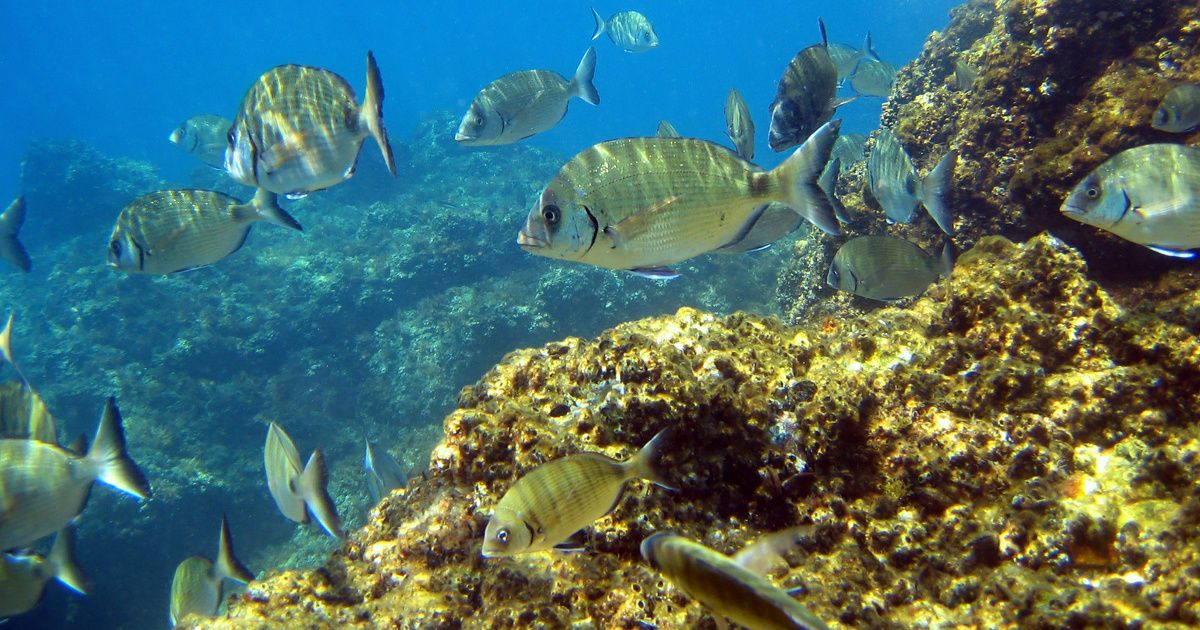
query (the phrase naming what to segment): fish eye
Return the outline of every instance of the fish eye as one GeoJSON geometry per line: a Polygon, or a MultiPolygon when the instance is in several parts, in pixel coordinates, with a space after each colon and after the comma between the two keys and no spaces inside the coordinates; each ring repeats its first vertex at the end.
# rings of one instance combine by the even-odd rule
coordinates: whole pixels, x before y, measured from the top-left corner
{"type": "Polygon", "coordinates": [[[1089,199],[1093,200],[1098,198],[1100,194],[1098,188],[1094,187],[1089,187],[1085,192],[1085,196],[1089,199]]]}
{"type": "Polygon", "coordinates": [[[508,543],[509,535],[509,531],[505,528],[499,530],[496,534],[496,540],[500,543],[505,545],[508,543]]]}
{"type": "Polygon", "coordinates": [[[235,134],[233,128],[229,128],[231,129],[227,133],[227,143],[233,146],[235,139],[235,134]]]}
{"type": "Polygon", "coordinates": [[[558,206],[551,204],[544,207],[542,211],[543,217],[548,224],[553,225],[559,221],[561,217],[561,212],[558,206]]]}

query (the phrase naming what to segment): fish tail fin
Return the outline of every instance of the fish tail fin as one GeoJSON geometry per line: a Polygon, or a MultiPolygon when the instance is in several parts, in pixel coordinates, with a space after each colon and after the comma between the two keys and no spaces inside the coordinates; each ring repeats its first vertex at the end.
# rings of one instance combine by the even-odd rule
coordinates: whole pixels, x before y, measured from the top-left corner
{"type": "Polygon", "coordinates": [[[600,96],[593,83],[596,61],[596,54],[593,46],[588,48],[580,62],[571,83],[570,88],[572,94],[593,105],[600,105],[600,96]]]}
{"type": "Polygon", "coordinates": [[[100,481],[141,499],[147,499],[151,493],[149,485],[144,475],[127,453],[121,415],[114,397],[108,397],[96,434],[88,451],[87,458],[96,467],[97,477],[100,481]]]}
{"type": "Polygon", "coordinates": [[[14,369],[18,374],[25,385],[29,388],[29,384],[16,362],[12,351],[11,338],[15,316],[15,312],[10,312],[6,325],[0,332],[0,353],[3,357],[14,369]]]}
{"type": "Polygon", "coordinates": [[[243,220],[262,220],[299,231],[303,231],[301,224],[287,212],[278,205],[277,195],[263,188],[258,188],[252,201],[248,204],[240,206],[235,206],[232,210],[236,219],[243,220]]]}
{"type": "Polygon", "coordinates": [[[665,445],[669,442],[671,434],[671,428],[660,430],[627,464],[630,477],[635,477],[645,479],[665,488],[673,490],[677,488],[666,480],[666,476],[659,466],[665,445]]]}
{"type": "Polygon", "coordinates": [[[78,566],[75,555],[75,530],[73,526],[67,525],[56,534],[52,547],[47,557],[55,579],[78,593],[86,595],[90,587],[90,581],[84,572],[78,566]]]}
{"type": "Polygon", "coordinates": [[[837,235],[840,231],[834,210],[825,192],[819,185],[819,179],[828,161],[840,127],[841,120],[834,120],[821,126],[789,157],[768,175],[779,179],[782,189],[779,200],[787,204],[815,225],[827,233],[837,235]]]}
{"type": "Polygon", "coordinates": [[[222,517],[219,544],[219,549],[215,566],[217,575],[221,578],[228,578],[244,583],[248,583],[254,579],[254,574],[247,569],[234,554],[233,541],[224,513],[222,517]]]}
{"type": "Polygon", "coordinates": [[[921,203],[946,235],[954,235],[953,218],[950,212],[947,201],[951,179],[957,160],[957,150],[950,150],[926,176],[922,182],[921,189],[921,203]]]}
{"type": "Polygon", "coordinates": [[[874,48],[870,31],[868,31],[865,37],[863,48],[863,52],[868,56],[877,61],[882,61],[878,53],[874,48]]]}
{"type": "Polygon", "coordinates": [[[950,275],[952,271],[954,263],[954,249],[952,241],[948,240],[944,245],[937,263],[937,270],[940,277],[945,277],[950,275]]]}
{"type": "Polygon", "coordinates": [[[18,239],[18,234],[25,220],[26,212],[24,197],[19,195],[0,216],[0,257],[27,274],[31,268],[31,260],[23,245],[18,239]]]}
{"type": "Polygon", "coordinates": [[[339,539],[345,537],[340,527],[340,521],[334,503],[327,490],[328,478],[328,473],[321,449],[317,449],[312,454],[304,469],[300,479],[301,495],[308,509],[324,529],[331,535],[339,539]]]}
{"type": "Polygon", "coordinates": [[[593,41],[599,38],[607,29],[607,23],[599,13],[592,7],[591,9],[595,24],[594,27],[594,31],[591,38],[593,41]]]}
{"type": "Polygon", "coordinates": [[[381,74],[372,52],[368,50],[367,61],[367,85],[364,100],[360,109],[360,122],[365,125],[381,150],[386,165],[392,176],[396,176],[397,172],[392,151],[384,124],[382,108],[384,97],[384,89],[381,74]]]}

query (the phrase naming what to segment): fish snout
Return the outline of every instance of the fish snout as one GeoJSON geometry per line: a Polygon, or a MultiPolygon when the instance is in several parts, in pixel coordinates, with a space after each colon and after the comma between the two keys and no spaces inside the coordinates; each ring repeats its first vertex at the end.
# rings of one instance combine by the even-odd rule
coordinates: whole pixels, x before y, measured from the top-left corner
{"type": "Polygon", "coordinates": [[[517,240],[518,245],[526,250],[539,249],[548,247],[550,242],[529,233],[524,229],[519,232],[517,240]]]}

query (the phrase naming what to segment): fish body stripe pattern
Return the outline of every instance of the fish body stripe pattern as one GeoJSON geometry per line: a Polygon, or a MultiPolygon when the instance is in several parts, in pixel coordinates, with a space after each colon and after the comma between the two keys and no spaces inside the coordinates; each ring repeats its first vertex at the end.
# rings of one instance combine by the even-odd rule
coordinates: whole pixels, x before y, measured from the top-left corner
{"type": "Polygon", "coordinates": [[[531,551],[550,548],[592,522],[608,513],[614,507],[629,476],[628,467],[601,454],[583,453],[552,462],[536,468],[527,475],[506,494],[497,506],[497,511],[508,510],[521,517],[534,534],[531,551]]]}

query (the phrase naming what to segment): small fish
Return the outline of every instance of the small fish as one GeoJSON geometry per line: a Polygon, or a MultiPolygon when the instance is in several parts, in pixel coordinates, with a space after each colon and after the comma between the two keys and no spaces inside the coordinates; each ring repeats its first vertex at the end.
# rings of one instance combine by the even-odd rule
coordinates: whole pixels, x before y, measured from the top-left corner
{"type": "Polygon", "coordinates": [[[0,216],[0,258],[24,272],[28,273],[31,268],[31,260],[23,245],[18,239],[18,234],[25,220],[26,208],[23,196],[18,196],[0,216]]]}
{"type": "Polygon", "coordinates": [[[803,49],[792,59],[778,85],[777,94],[770,108],[769,147],[775,151],[779,152],[802,143],[819,127],[831,119],[836,109],[845,102],[837,99],[837,71],[825,45],[817,44],[803,49]]]}
{"type": "Polygon", "coordinates": [[[591,40],[597,40],[606,31],[615,45],[628,52],[644,52],[659,46],[659,39],[653,27],[647,17],[636,11],[624,11],[613,14],[606,22],[593,7],[592,11],[595,25],[591,40]]]}
{"type": "Polygon", "coordinates": [[[969,91],[973,86],[979,75],[979,71],[970,65],[964,59],[960,59],[955,62],[954,77],[954,85],[956,90],[961,91],[969,91]]]}
{"type": "Polygon", "coordinates": [[[75,557],[75,534],[73,526],[67,524],[57,534],[50,552],[45,557],[35,554],[0,553],[0,619],[23,613],[33,609],[41,599],[46,585],[52,579],[57,580],[77,593],[86,595],[90,582],[77,564],[75,557]]]}
{"type": "Polygon", "coordinates": [[[192,189],[153,192],[138,198],[124,208],[118,218],[110,240],[107,256],[108,266],[129,273],[170,274],[214,264],[241,248],[255,222],[265,221],[300,231],[301,225],[277,204],[275,194],[260,188],[251,202],[247,203],[219,192],[192,189]]]}
{"type": "Polygon", "coordinates": [[[107,401],[95,436],[87,454],[82,456],[50,443],[20,439],[0,439],[0,486],[3,490],[3,498],[0,502],[0,550],[24,547],[64,527],[83,511],[95,480],[142,499],[150,497],[150,488],[143,474],[126,452],[120,413],[114,399],[110,397],[107,401]]]}
{"type": "Polygon", "coordinates": [[[222,515],[217,558],[216,562],[201,556],[191,556],[179,564],[175,571],[170,590],[170,623],[172,628],[188,615],[211,617],[216,615],[223,600],[223,587],[225,578],[248,584],[255,576],[235,557],[232,539],[225,516],[222,515]]]}
{"type": "Polygon", "coordinates": [[[842,174],[854,164],[864,158],[867,137],[859,133],[847,133],[839,136],[831,152],[831,161],[837,158],[840,162],[842,174]]]}
{"type": "Polygon", "coordinates": [[[290,437],[273,421],[269,428],[264,449],[264,461],[269,490],[280,511],[289,519],[298,523],[307,523],[311,514],[328,534],[337,538],[343,538],[338,515],[332,499],[327,492],[328,474],[321,449],[315,450],[305,466],[301,468],[299,454],[290,437]]]}
{"type": "Polygon", "coordinates": [[[844,243],[836,252],[827,276],[827,283],[830,287],[879,301],[892,301],[921,294],[931,284],[950,272],[953,264],[952,253],[949,243],[943,248],[941,257],[928,256],[921,248],[904,239],[881,235],[858,237],[844,243]]]}
{"type": "Polygon", "coordinates": [[[721,250],[744,251],[746,239],[762,244],[759,222],[772,201],[781,202],[825,231],[836,234],[839,230],[835,215],[817,181],[838,133],[839,121],[822,126],[780,166],[767,173],[717,144],[695,139],[657,138],[630,138],[601,143],[581,152],[565,165],[542,192],[517,240],[519,245],[533,254],[637,273],[654,278],[667,278],[679,275],[667,266],[696,256],[721,250]]]}
{"type": "Polygon", "coordinates": [[[672,124],[666,120],[661,120],[656,131],[656,136],[662,138],[678,138],[682,137],[672,124]]]}
{"type": "Polygon", "coordinates": [[[538,466],[515,482],[498,503],[487,525],[482,550],[483,556],[490,558],[546,550],[559,546],[576,532],[615,509],[627,481],[638,477],[669,488],[656,467],[667,433],[666,429],[654,436],[634,457],[622,462],[598,453],[583,453],[567,456],[538,466]]]}
{"type": "Polygon", "coordinates": [[[224,170],[226,148],[228,147],[228,133],[233,124],[232,120],[216,115],[207,114],[195,116],[184,121],[167,138],[182,150],[215,169],[224,170]]]}
{"type": "Polygon", "coordinates": [[[354,91],[342,77],[325,69],[298,65],[278,66],[264,73],[246,93],[229,133],[224,167],[233,179],[244,184],[295,198],[348,180],[354,173],[363,142],[370,135],[379,146],[388,170],[395,176],[396,169],[382,114],[384,91],[379,70],[372,53],[367,51],[367,92],[361,106],[357,104],[354,91]]]}
{"type": "Polygon", "coordinates": [[[868,31],[862,48],[856,48],[847,44],[829,42],[825,25],[823,19],[819,17],[818,21],[823,44],[827,48],[832,61],[837,69],[837,84],[839,88],[853,72],[858,62],[865,57],[869,56],[878,60],[878,56],[873,47],[871,36],[868,31]]]}
{"type": "Polygon", "coordinates": [[[894,66],[888,62],[871,58],[863,58],[858,62],[850,79],[851,86],[855,93],[861,96],[886,97],[890,95],[895,80],[896,70],[894,66]]]}
{"type": "Polygon", "coordinates": [[[56,424],[41,397],[24,382],[10,381],[0,384],[0,439],[24,439],[35,440],[51,444],[58,444],[56,424]]]}
{"type": "Polygon", "coordinates": [[[407,481],[407,477],[398,462],[385,450],[376,448],[371,442],[366,441],[366,448],[364,462],[364,467],[367,477],[369,491],[373,504],[377,503],[394,489],[405,487],[407,481]]]}
{"type": "Polygon", "coordinates": [[[1161,103],[1152,116],[1152,127],[1164,131],[1176,133],[1186,133],[1196,130],[1200,125],[1200,84],[1183,84],[1177,86],[1168,92],[1161,103]]]}
{"type": "MultiPolygon", "coordinates": [[[[792,629],[824,629],[828,626],[786,592],[746,566],[756,563],[762,568],[762,554],[757,550],[744,550],[733,558],[683,537],[668,532],[658,532],[645,539],[641,545],[641,553],[651,566],[678,588],[713,612],[743,626],[757,630],[792,629]]],[[[776,544],[775,540],[768,536],[766,544],[776,544]]]]}
{"type": "Polygon", "coordinates": [[[755,127],[748,108],[744,100],[736,88],[730,88],[724,108],[726,123],[726,132],[734,146],[738,155],[748,161],[753,160],[754,154],[755,127]]]}
{"type": "Polygon", "coordinates": [[[1177,144],[1149,144],[1126,150],[1115,155],[1095,169],[1074,188],[1061,207],[1061,212],[1071,219],[1106,230],[1122,238],[1145,246],[1162,254],[1185,258],[1195,257],[1193,249],[1200,248],[1200,149],[1177,144]]]}
{"type": "Polygon", "coordinates": [[[571,98],[577,97],[593,105],[600,104],[600,97],[593,83],[596,59],[594,48],[589,48],[578,66],[574,76],[569,82],[561,74],[546,70],[530,70],[511,73],[496,79],[478,93],[463,118],[455,135],[455,141],[466,146],[489,146],[515,143],[554,127],[565,117],[571,98]]]}
{"type": "Polygon", "coordinates": [[[890,222],[906,224],[911,222],[918,204],[923,206],[943,231],[950,236],[954,234],[953,221],[947,203],[951,178],[957,162],[957,151],[950,150],[923,179],[919,179],[910,159],[899,140],[889,128],[881,128],[876,138],[868,160],[868,180],[871,193],[883,208],[890,222]]]}

